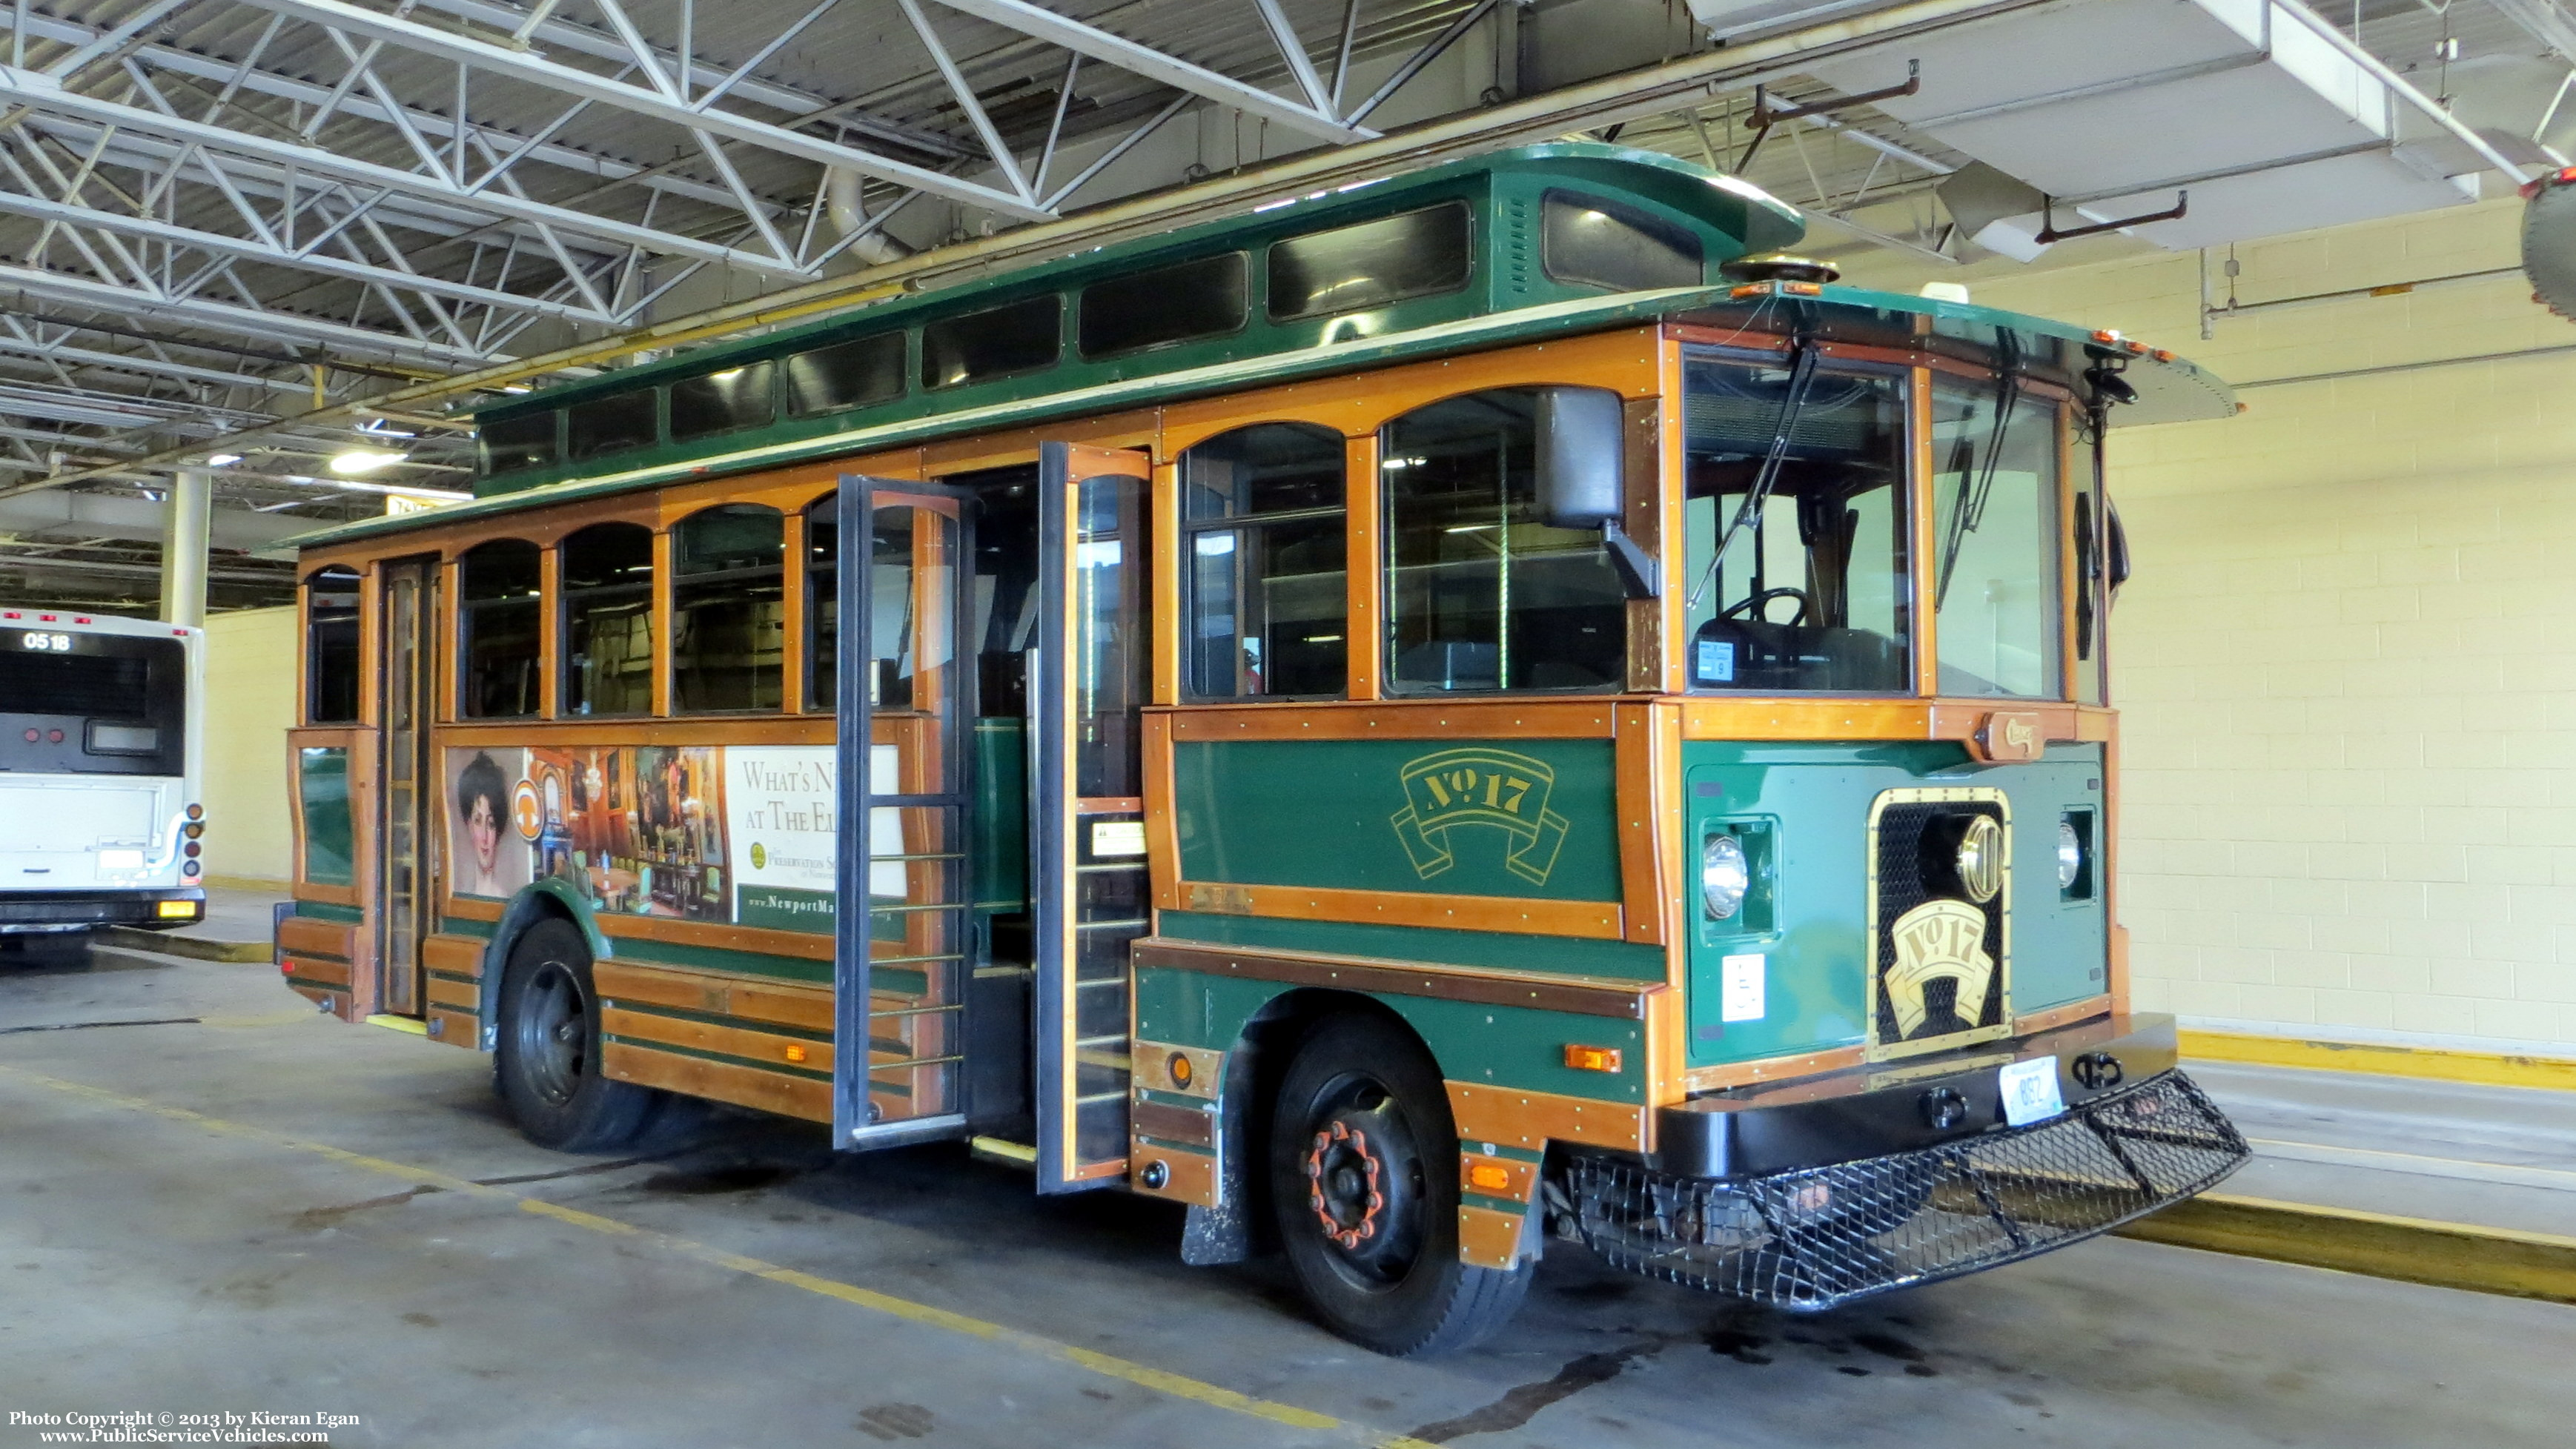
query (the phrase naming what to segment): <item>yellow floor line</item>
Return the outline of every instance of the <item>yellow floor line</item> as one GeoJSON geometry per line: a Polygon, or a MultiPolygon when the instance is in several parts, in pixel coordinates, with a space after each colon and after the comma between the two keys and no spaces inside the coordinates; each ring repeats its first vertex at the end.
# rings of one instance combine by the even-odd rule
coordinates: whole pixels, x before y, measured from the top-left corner
{"type": "Polygon", "coordinates": [[[2271,1139],[2247,1138],[2257,1155],[2268,1159],[2350,1167],[2429,1177],[2531,1187],[2576,1193],[2576,1171],[2563,1170],[2271,1139]]]}
{"type": "Polygon", "coordinates": [[[2185,1029],[2179,1032],[2181,1054],[2185,1059],[2356,1072],[2475,1084],[2576,1090],[2576,1059],[2467,1052],[2442,1049],[2311,1040],[2185,1029]]]}
{"type": "Polygon", "coordinates": [[[2119,1236],[2463,1290],[2576,1304],[2576,1238],[2212,1193],[2180,1203],[2115,1230],[2119,1236]]]}
{"type": "Polygon", "coordinates": [[[1424,1441],[1288,1404],[1262,1399],[1206,1382],[973,1317],[722,1250],[670,1234],[471,1181],[433,1169],[383,1159],[145,1099],[0,1064],[0,1074],[79,1098],[189,1126],[209,1133],[317,1156],[344,1166],[483,1199],[511,1202],[524,1211],[589,1231],[640,1240],[695,1261],[865,1308],[897,1319],[998,1344],[1187,1401],[1295,1429],[1330,1433],[1374,1449],[1434,1449],[1424,1441]]]}

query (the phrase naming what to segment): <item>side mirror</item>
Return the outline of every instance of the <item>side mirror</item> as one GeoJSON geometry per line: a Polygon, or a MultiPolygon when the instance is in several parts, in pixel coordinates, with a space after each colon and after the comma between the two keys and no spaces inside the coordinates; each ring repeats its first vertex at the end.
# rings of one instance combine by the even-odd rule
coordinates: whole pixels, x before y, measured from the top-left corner
{"type": "Polygon", "coordinates": [[[1610,559],[1629,598],[1652,598],[1661,590],[1658,564],[1622,528],[1626,442],[1625,408],[1621,397],[1611,390],[1576,386],[1554,386],[1537,389],[1535,421],[1535,490],[1539,521],[1551,528],[1601,530],[1610,559]]]}
{"type": "Polygon", "coordinates": [[[1621,396],[1607,389],[1557,385],[1537,390],[1535,425],[1535,478],[1539,521],[1553,528],[1590,529],[1618,522],[1623,509],[1624,413],[1621,396]]]}

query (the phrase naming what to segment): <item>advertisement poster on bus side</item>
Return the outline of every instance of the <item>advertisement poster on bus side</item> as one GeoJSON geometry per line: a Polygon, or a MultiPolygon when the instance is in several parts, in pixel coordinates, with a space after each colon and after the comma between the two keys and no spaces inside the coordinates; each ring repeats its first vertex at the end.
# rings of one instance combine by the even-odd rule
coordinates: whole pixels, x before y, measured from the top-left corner
{"type": "Polygon", "coordinates": [[[719,748],[707,747],[620,746],[555,749],[464,749],[447,751],[447,802],[451,808],[451,889],[460,894],[505,898],[535,878],[553,878],[571,884],[598,912],[716,922],[731,921],[733,896],[719,748]],[[506,827],[496,831],[477,823],[488,818],[496,778],[506,790],[506,827]]]}
{"type": "Polygon", "coordinates": [[[736,922],[745,925],[808,932],[831,932],[835,918],[837,750],[830,746],[724,748],[728,837],[735,844],[736,922]]]}

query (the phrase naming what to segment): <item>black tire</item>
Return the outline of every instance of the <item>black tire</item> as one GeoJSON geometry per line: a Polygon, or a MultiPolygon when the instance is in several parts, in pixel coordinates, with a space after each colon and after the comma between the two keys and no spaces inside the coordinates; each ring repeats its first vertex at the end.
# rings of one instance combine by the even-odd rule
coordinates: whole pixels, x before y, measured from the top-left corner
{"type": "Polygon", "coordinates": [[[1303,1041],[1275,1100],[1270,1149],[1272,1199],[1283,1248],[1306,1300],[1327,1328],[1365,1347],[1395,1357],[1433,1356],[1472,1347],[1505,1326],[1525,1295],[1534,1269],[1528,1263],[1513,1271],[1469,1267],[1458,1260],[1458,1145],[1444,1085],[1436,1068],[1408,1032],[1382,1017],[1353,1015],[1327,1019],[1303,1041]]]}
{"type": "Polygon", "coordinates": [[[550,918],[527,929],[511,950],[501,994],[495,1071],[501,1094],[523,1134],[537,1145],[570,1152],[606,1151],[629,1145],[647,1131],[666,1093],[609,1079],[600,1072],[601,1021],[587,945],[582,933],[568,921],[550,918]]]}

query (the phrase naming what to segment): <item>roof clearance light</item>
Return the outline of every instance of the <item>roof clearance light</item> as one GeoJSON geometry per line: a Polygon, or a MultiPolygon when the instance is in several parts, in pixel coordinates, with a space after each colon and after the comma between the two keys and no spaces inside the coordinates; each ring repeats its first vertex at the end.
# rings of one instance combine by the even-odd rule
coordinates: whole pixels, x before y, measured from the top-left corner
{"type": "Polygon", "coordinates": [[[206,465],[212,467],[227,467],[243,461],[243,454],[224,452],[210,455],[205,459],[206,465]]]}
{"type": "Polygon", "coordinates": [[[332,457],[326,465],[331,473],[346,477],[361,476],[405,460],[408,454],[399,452],[361,448],[352,448],[332,457]]]}
{"type": "Polygon", "coordinates": [[[2170,363],[2176,360],[2177,354],[2168,349],[2156,349],[2151,354],[2155,361],[2162,363],[2170,363]]]}
{"type": "Polygon", "coordinates": [[[1773,284],[1765,282],[1742,285],[1729,290],[1729,300],[1738,300],[1769,295],[1773,284]]]}
{"type": "Polygon", "coordinates": [[[2119,331],[2108,329],[2094,331],[2091,335],[2093,341],[2109,344],[2120,342],[2121,338],[2119,331]]]}

